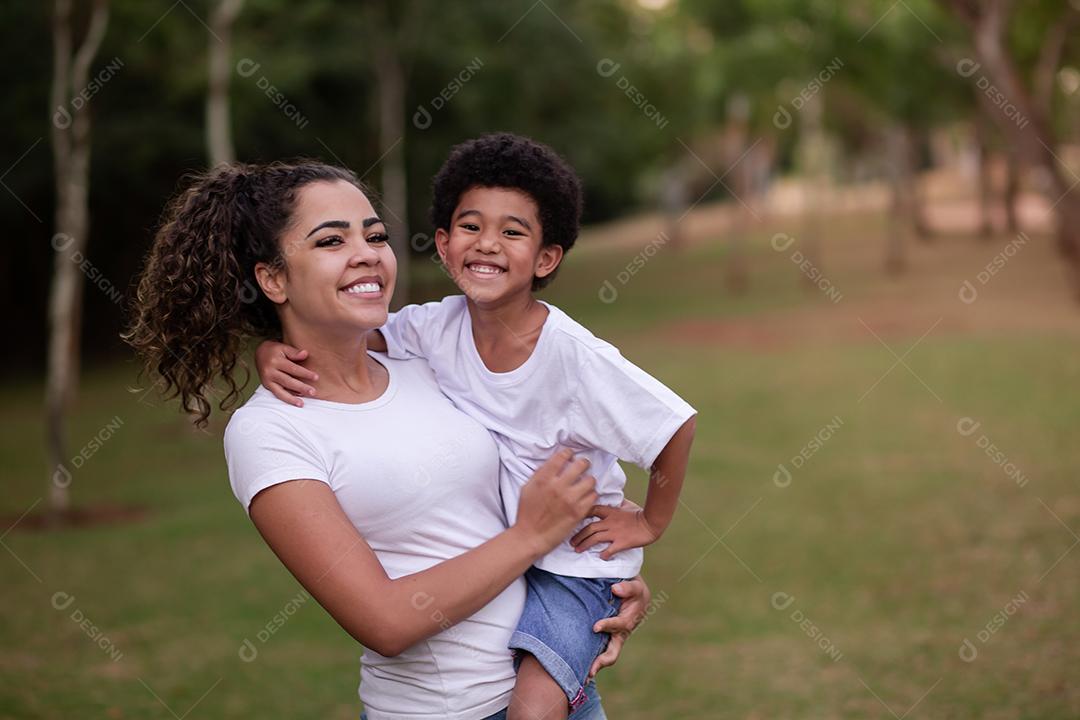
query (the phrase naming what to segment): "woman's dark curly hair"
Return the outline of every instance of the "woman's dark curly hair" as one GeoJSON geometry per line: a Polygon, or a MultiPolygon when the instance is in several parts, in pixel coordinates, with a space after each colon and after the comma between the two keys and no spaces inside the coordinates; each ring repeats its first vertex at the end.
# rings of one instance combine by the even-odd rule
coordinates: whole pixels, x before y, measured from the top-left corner
{"type": "MultiPolygon", "coordinates": [[[[548,146],[525,137],[509,133],[496,133],[482,136],[455,146],[433,180],[431,220],[435,228],[449,232],[453,214],[463,194],[474,187],[513,188],[528,194],[538,204],[543,245],[560,245],[565,253],[573,246],[579,232],[582,203],[582,194],[580,180],[570,165],[548,146]]],[[[542,288],[555,276],[553,272],[544,278],[533,278],[533,290],[542,288]]]]}
{"type": "Polygon", "coordinates": [[[159,384],[166,397],[178,397],[199,427],[206,425],[216,378],[226,383],[219,407],[224,411],[236,404],[248,378],[238,384],[234,372],[246,338],[280,336],[281,326],[275,305],[263,294],[255,279],[254,265],[261,262],[283,269],[286,261],[279,240],[291,221],[299,190],[310,183],[344,181],[368,193],[357,177],[349,170],[309,160],[263,164],[223,164],[207,172],[189,176],[187,186],[168,203],[145,263],[132,304],[132,322],[122,337],[143,358],[147,372],[160,378],[159,384]]]}

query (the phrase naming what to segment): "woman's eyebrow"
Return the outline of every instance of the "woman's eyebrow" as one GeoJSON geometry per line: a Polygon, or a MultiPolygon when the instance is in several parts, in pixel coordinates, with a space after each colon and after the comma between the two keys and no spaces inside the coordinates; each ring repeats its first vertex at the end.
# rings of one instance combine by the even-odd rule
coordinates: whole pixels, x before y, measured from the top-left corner
{"type": "MultiPolygon", "coordinates": [[[[340,220],[330,220],[319,224],[310,231],[306,237],[309,237],[318,231],[325,228],[346,229],[350,229],[350,224],[348,221],[340,220]]],[[[365,220],[365,227],[367,227],[367,220],[365,220]]]]}
{"type": "Polygon", "coordinates": [[[384,224],[380,217],[374,216],[371,217],[365,218],[362,222],[362,227],[366,229],[367,228],[377,224],[384,224]]]}

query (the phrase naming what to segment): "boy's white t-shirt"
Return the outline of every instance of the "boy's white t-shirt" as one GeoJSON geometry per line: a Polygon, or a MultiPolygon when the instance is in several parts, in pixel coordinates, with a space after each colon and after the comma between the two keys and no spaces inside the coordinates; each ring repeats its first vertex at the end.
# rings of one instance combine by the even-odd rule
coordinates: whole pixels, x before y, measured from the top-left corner
{"type": "MultiPolygon", "coordinates": [[[[617,461],[622,458],[648,470],[673,435],[696,411],[667,387],[625,359],[614,346],[598,338],[559,309],[545,303],[549,313],[531,356],[519,367],[503,374],[490,371],[483,363],[476,348],[465,296],[455,295],[438,302],[407,306],[390,316],[382,330],[391,358],[427,358],[442,391],[462,410],[491,431],[499,448],[502,502],[510,525],[515,522],[521,488],[538,468],[562,446],[590,460],[600,504],[618,506],[622,501],[626,476],[617,461]]],[[[636,576],[642,566],[642,548],[623,551],[606,561],[599,554],[608,544],[601,543],[580,554],[569,544],[569,538],[534,565],[560,575],[594,578],[620,578],[636,576]]]]}
{"type": "MultiPolygon", "coordinates": [[[[497,483],[499,457],[490,433],[451,404],[438,387],[428,365],[421,360],[403,361],[373,354],[389,371],[389,387],[379,399],[358,405],[306,398],[302,409],[280,401],[262,386],[230,417],[224,440],[230,480],[235,496],[247,510],[259,491],[282,482],[306,478],[329,484],[346,515],[372,549],[391,579],[424,570],[476,547],[506,529],[497,483]]],[[[368,650],[362,656],[360,694],[370,720],[479,720],[507,707],[515,678],[508,643],[524,606],[525,582],[519,578],[477,613],[391,658],[368,650]]],[[[438,598],[417,598],[418,608],[438,613],[438,598]]]]}

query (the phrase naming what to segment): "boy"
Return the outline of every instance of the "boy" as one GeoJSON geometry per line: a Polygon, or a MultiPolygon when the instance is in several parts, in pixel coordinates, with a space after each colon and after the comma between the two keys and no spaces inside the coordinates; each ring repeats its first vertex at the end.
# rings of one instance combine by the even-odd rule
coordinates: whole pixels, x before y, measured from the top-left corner
{"type": "MultiPolygon", "coordinates": [[[[551,148],[514,134],[498,133],[457,145],[433,181],[432,217],[438,254],[463,294],[393,313],[381,333],[391,358],[425,357],[445,394],[494,434],[502,462],[500,487],[508,523],[515,522],[520,489],[538,467],[561,446],[589,459],[600,497],[596,517],[527,572],[528,593],[524,613],[509,643],[520,666],[508,716],[564,718],[583,701],[590,668],[609,638],[593,632],[594,623],[617,612],[618,601],[610,586],[639,572],[643,546],[656,541],[668,527],[678,501],[694,432],[694,409],[558,309],[534,298],[534,292],[549,283],[578,235],[581,204],[580,183],[575,173],[551,148]],[[625,476],[617,460],[625,459],[652,471],[645,508],[621,509],[625,476]]],[[[257,364],[262,381],[282,400],[302,405],[287,389],[314,394],[296,378],[316,379],[289,359],[302,360],[303,351],[267,341],[257,350],[257,364]]],[[[370,349],[382,350],[379,338],[371,337],[370,349]]]]}

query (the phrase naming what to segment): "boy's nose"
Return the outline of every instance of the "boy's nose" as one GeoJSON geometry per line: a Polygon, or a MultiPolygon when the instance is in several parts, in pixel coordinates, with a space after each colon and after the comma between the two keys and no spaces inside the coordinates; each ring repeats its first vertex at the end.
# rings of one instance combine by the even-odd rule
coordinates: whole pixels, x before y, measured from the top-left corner
{"type": "Polygon", "coordinates": [[[485,252],[496,252],[499,247],[499,235],[494,232],[484,232],[480,234],[478,242],[478,248],[485,252]]]}

